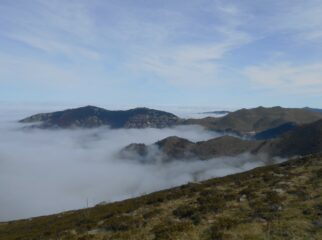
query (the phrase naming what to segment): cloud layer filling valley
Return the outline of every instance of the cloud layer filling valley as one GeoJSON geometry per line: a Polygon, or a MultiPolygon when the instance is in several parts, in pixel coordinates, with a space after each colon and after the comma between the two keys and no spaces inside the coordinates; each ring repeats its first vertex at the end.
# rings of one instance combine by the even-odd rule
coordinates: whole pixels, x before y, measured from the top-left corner
{"type": "Polygon", "coordinates": [[[247,170],[265,164],[265,160],[256,158],[247,154],[234,158],[217,158],[206,161],[196,160],[184,162],[179,160],[164,164],[160,163],[144,164],[131,160],[118,158],[117,154],[120,149],[131,143],[143,143],[150,144],[166,137],[175,135],[186,138],[192,141],[199,141],[221,136],[217,133],[209,132],[198,126],[186,126],[164,129],[127,129],[113,130],[106,128],[87,130],[42,130],[38,129],[22,130],[21,125],[13,121],[1,121],[0,133],[0,221],[30,217],[86,207],[87,200],[91,206],[103,201],[115,201],[187,183],[187,182],[221,176],[247,170]]]}

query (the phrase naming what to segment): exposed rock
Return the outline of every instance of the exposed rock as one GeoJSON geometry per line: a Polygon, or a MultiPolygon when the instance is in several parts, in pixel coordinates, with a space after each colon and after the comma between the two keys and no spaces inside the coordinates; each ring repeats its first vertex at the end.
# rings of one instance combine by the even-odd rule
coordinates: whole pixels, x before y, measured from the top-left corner
{"type": "Polygon", "coordinates": [[[239,202],[245,202],[247,200],[247,196],[244,194],[239,198],[239,202]]]}

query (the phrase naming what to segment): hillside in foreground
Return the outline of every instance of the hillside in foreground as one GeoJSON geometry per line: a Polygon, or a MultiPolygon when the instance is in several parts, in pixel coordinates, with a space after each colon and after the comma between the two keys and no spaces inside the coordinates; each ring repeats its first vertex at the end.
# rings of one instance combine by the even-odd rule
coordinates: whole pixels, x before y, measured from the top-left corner
{"type": "Polygon", "coordinates": [[[199,183],[192,183],[179,187],[154,193],[137,198],[81,210],[66,212],[54,215],[4,223],[0,223],[0,239],[12,240],[33,239],[98,239],[102,240],[115,239],[222,239],[322,239],[322,155],[311,155],[301,158],[292,160],[276,165],[258,168],[247,172],[209,180],[199,183]]]}

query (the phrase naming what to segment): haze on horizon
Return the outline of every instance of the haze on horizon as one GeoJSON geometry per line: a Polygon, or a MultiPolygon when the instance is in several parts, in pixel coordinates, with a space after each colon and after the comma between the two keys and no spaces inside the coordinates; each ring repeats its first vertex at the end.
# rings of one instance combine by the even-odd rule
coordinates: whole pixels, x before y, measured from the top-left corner
{"type": "Polygon", "coordinates": [[[165,105],[234,107],[232,108],[279,105],[293,107],[321,107],[322,95],[322,2],[318,0],[281,0],[265,1],[179,0],[136,1],[100,0],[87,1],[39,0],[1,0],[0,5],[0,102],[4,105],[27,103],[51,103],[56,106],[62,105],[135,106],[156,106],[165,105]]]}

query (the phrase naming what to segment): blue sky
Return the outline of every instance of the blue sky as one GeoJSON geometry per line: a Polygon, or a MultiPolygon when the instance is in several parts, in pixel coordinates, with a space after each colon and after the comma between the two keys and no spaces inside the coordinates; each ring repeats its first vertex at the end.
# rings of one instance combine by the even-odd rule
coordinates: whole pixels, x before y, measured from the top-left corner
{"type": "Polygon", "coordinates": [[[86,104],[105,105],[132,105],[141,106],[162,105],[236,107],[270,106],[277,105],[297,107],[305,106],[322,107],[322,1],[318,0],[243,0],[237,1],[197,0],[58,0],[0,0],[0,101],[7,103],[17,102],[86,104]]]}

